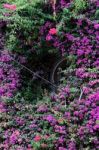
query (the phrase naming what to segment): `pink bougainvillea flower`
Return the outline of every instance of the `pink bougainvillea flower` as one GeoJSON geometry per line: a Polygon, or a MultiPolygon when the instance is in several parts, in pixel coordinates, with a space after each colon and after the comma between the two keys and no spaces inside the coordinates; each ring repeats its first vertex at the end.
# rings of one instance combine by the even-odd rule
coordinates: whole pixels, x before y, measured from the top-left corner
{"type": "Polygon", "coordinates": [[[59,147],[59,149],[57,150],[65,150],[67,149],[63,147],[59,147]]]}
{"type": "Polygon", "coordinates": [[[99,29],[99,24],[95,24],[94,27],[95,29],[99,29]]]}
{"type": "Polygon", "coordinates": [[[19,136],[20,134],[21,133],[17,130],[13,133],[17,135],[15,136],[19,136]]]}
{"type": "Polygon", "coordinates": [[[48,35],[46,37],[46,41],[48,41],[52,40],[52,36],[48,35]]]}
{"type": "Polygon", "coordinates": [[[49,31],[50,34],[52,35],[56,35],[57,33],[57,32],[56,28],[51,28],[49,31]]]}
{"type": "Polygon", "coordinates": [[[34,139],[35,142],[38,142],[42,139],[41,136],[37,135],[36,135],[34,139]]]}
{"type": "Polygon", "coordinates": [[[16,8],[16,5],[12,4],[13,5],[9,4],[3,4],[3,7],[10,10],[14,10],[15,12],[16,8]]]}
{"type": "Polygon", "coordinates": [[[6,112],[5,104],[2,102],[0,102],[0,113],[6,112]]]}

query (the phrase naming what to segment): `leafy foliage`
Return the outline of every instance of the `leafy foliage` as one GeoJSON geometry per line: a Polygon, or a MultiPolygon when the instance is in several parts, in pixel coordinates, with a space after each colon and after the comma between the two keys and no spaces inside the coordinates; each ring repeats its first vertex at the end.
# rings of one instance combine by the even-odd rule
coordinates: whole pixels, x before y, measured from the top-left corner
{"type": "MultiPolygon", "coordinates": [[[[97,12],[99,4],[98,0],[94,2],[89,0],[89,7],[87,8],[86,2],[81,0],[76,0],[70,3],[64,0],[62,0],[56,3],[56,16],[53,16],[52,4],[46,3],[43,5],[40,3],[30,4],[30,3],[35,1],[11,1],[12,4],[18,4],[18,7],[10,7],[10,9],[2,8],[0,11],[2,12],[1,17],[2,19],[7,21],[7,35],[6,33],[8,47],[18,52],[22,52],[29,58],[34,50],[37,52],[38,50],[43,51],[43,56],[46,51],[55,49],[60,52],[63,56],[65,55],[67,59],[66,67],[61,72],[64,76],[61,80],[61,85],[56,94],[52,92],[51,97],[46,90],[44,94],[41,90],[42,97],[38,96],[36,100],[34,98],[32,92],[32,82],[28,82],[27,88],[24,87],[23,93],[18,92],[14,98],[13,94],[20,85],[19,70],[13,64],[12,58],[7,51],[0,51],[0,93],[2,97],[0,100],[0,148],[10,150],[16,149],[17,150],[40,150],[78,150],[86,149],[90,150],[99,149],[98,133],[99,127],[99,108],[98,104],[99,98],[99,49],[99,21],[97,16],[98,12],[97,12]],[[35,100],[35,104],[31,101],[27,102],[26,99],[35,100]],[[49,11],[45,13],[47,7],[49,11]],[[74,16],[76,12],[77,16],[74,16]],[[73,70],[69,72],[71,68],[73,70]]],[[[2,5],[5,1],[1,1],[2,5]]],[[[4,5],[9,8],[9,5],[4,5]]],[[[25,78],[24,82],[27,84],[25,78]]]]}
{"type": "Polygon", "coordinates": [[[74,12],[76,13],[80,13],[85,10],[87,9],[88,3],[86,0],[74,0],[74,12]]]}
{"type": "Polygon", "coordinates": [[[30,2],[26,0],[27,1],[20,0],[22,1],[17,1],[13,2],[17,7],[16,11],[11,13],[9,10],[4,10],[4,8],[2,14],[6,13],[10,15],[8,16],[1,16],[5,21],[5,19],[10,21],[10,22],[7,26],[7,47],[11,50],[22,52],[20,51],[27,51],[25,50],[29,49],[33,48],[34,43],[32,42],[35,41],[38,39],[39,31],[40,26],[44,24],[45,21],[52,18],[49,14],[47,15],[44,14],[40,6],[41,6],[41,0],[39,4],[39,1],[30,1],[30,2]],[[9,33],[10,31],[10,35],[9,33]]]}

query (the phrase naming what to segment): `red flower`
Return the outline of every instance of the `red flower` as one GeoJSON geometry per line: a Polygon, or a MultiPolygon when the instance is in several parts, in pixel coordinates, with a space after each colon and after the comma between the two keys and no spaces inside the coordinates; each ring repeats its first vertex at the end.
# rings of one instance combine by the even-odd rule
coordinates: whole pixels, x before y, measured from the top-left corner
{"type": "Polygon", "coordinates": [[[53,35],[57,34],[57,32],[56,28],[51,28],[49,31],[50,34],[53,35]]]}
{"type": "Polygon", "coordinates": [[[36,135],[34,139],[35,142],[38,142],[42,139],[41,136],[37,135],[36,135]]]}
{"type": "Polygon", "coordinates": [[[14,5],[8,4],[3,4],[3,7],[10,10],[16,10],[16,5],[12,4],[14,5]]]}

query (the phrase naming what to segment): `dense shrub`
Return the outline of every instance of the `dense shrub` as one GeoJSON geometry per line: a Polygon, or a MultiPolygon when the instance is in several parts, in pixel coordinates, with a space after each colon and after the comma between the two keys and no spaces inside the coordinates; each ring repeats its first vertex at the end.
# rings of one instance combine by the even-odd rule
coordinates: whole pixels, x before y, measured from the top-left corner
{"type": "Polygon", "coordinates": [[[7,97],[12,97],[14,92],[15,92],[17,88],[19,85],[18,86],[19,82],[19,73],[18,69],[16,69],[12,63],[12,59],[10,55],[7,51],[8,50],[4,50],[5,46],[5,42],[4,37],[5,39],[5,34],[6,26],[7,22],[1,20],[0,23],[0,97],[4,96],[7,97]]]}
{"type": "MultiPolygon", "coordinates": [[[[44,13],[42,8],[43,4],[43,0],[42,0],[40,4],[39,0],[37,1],[30,1],[24,0],[26,1],[20,0],[22,1],[16,1],[12,2],[12,7],[14,2],[14,6],[16,7],[15,10],[10,10],[12,9],[5,6],[7,5],[2,5],[1,13],[2,12],[1,18],[2,18],[9,21],[9,23],[7,26],[7,31],[6,36],[7,42],[6,42],[8,49],[18,52],[23,52],[27,54],[36,50],[38,51],[36,52],[40,51],[39,46],[39,30],[40,26],[44,24],[45,21],[49,19],[53,20],[53,18],[50,14],[49,11],[47,15],[44,13]]],[[[9,7],[11,7],[10,4],[9,7]]]]}
{"type": "MultiPolygon", "coordinates": [[[[69,69],[73,70],[70,75],[70,76],[66,73],[67,69],[63,70],[64,74],[64,78],[61,83],[61,88],[59,88],[57,93],[50,96],[46,96],[34,106],[35,105],[30,104],[18,95],[15,98],[6,100],[0,100],[0,121],[1,119],[0,128],[0,148],[7,150],[13,149],[18,150],[39,150],[43,149],[50,150],[86,150],[84,149],[93,150],[98,150],[99,148],[98,134],[99,128],[99,61],[99,21],[97,16],[99,4],[98,0],[93,1],[89,0],[87,5],[84,0],[78,1],[83,3],[84,9],[81,9],[81,13],[79,16],[79,9],[81,8],[80,4],[78,8],[78,5],[77,0],[75,0],[75,3],[69,1],[61,0],[56,2],[56,10],[53,16],[53,7],[51,6],[53,2],[49,4],[43,5],[43,9],[39,11],[41,12],[36,11],[38,17],[40,15],[36,23],[30,21],[27,15],[25,19],[24,17],[25,10],[26,10],[26,16],[28,12],[27,8],[32,11],[32,7],[23,7],[21,13],[21,9],[17,10],[17,8],[11,6],[10,9],[14,9],[13,15],[11,17],[13,23],[8,25],[10,26],[14,24],[20,23],[18,32],[14,25],[15,33],[16,33],[15,38],[20,41],[16,35],[18,35],[19,31],[23,31],[22,28],[30,35],[31,40],[27,42],[36,41],[37,48],[34,44],[32,49],[39,50],[46,50],[46,47],[51,50],[55,49],[60,51],[62,55],[69,56],[69,60],[75,58],[74,64],[70,64],[69,69]],[[32,23],[38,24],[40,17],[43,18],[43,22],[38,25],[36,31],[36,26],[32,32],[38,31],[34,34],[36,34],[36,38],[33,38],[30,34],[29,29],[32,29],[32,23]],[[46,12],[46,7],[50,8],[50,12],[53,17],[50,16],[48,20],[48,14],[44,17],[44,13],[46,12]],[[17,17],[17,14],[19,18],[23,17],[22,21],[26,21],[26,24],[23,25],[18,19],[18,22],[14,22],[17,17]],[[31,28],[26,27],[28,26],[27,19],[31,28]]],[[[15,91],[17,87],[19,82],[19,78],[16,70],[12,66],[12,60],[10,56],[6,51],[2,51],[2,53],[0,56],[1,65],[0,72],[2,76],[0,76],[1,81],[0,82],[1,94],[5,96],[9,96],[10,91],[10,98],[13,92],[15,91]],[[4,89],[8,91],[8,93],[5,93],[4,89]]],[[[26,45],[22,42],[22,47],[18,50],[20,51],[25,48],[27,49],[26,45]]],[[[22,36],[22,41],[23,41],[25,36],[22,36]]],[[[10,43],[12,48],[14,48],[12,43],[10,43]]],[[[14,42],[15,46],[18,44],[14,42]]],[[[12,32],[11,36],[14,35],[12,32]]],[[[10,29],[10,34],[12,31],[10,29]]]]}
{"type": "MultiPolygon", "coordinates": [[[[83,90],[82,97],[79,88],[75,87],[71,87],[67,86],[61,89],[58,94],[50,96],[52,98],[46,97],[39,101],[36,106],[25,102],[24,100],[17,97],[4,103],[0,102],[0,109],[1,115],[0,119],[2,120],[1,129],[1,145],[0,145],[2,149],[19,149],[23,150],[28,149],[38,149],[36,150],[43,149],[71,150],[90,149],[95,150],[99,148],[98,136],[99,124],[98,104],[99,98],[99,81],[97,78],[91,81],[89,76],[89,82],[86,83],[86,85],[81,85],[85,83],[86,76],[82,73],[84,75],[82,83],[80,85],[83,90]]],[[[79,76],[78,71],[79,70],[75,71],[75,76],[79,76]]]]}
{"type": "Polygon", "coordinates": [[[14,66],[13,60],[11,56],[8,52],[7,50],[4,50],[0,51],[0,97],[12,97],[15,91],[16,91],[20,84],[19,83],[20,79],[19,78],[19,69],[14,66]]]}

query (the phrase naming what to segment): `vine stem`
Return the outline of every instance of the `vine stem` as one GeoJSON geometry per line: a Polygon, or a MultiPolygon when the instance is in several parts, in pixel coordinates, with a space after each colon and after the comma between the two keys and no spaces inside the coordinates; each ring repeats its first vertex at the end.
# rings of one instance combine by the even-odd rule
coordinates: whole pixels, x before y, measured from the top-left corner
{"type": "Polygon", "coordinates": [[[55,4],[56,6],[56,0],[49,0],[52,5],[53,11],[54,20],[56,17],[56,9],[55,4]]]}
{"type": "Polygon", "coordinates": [[[79,98],[79,102],[81,99],[83,94],[83,90],[81,88],[81,92],[79,98]]]}

